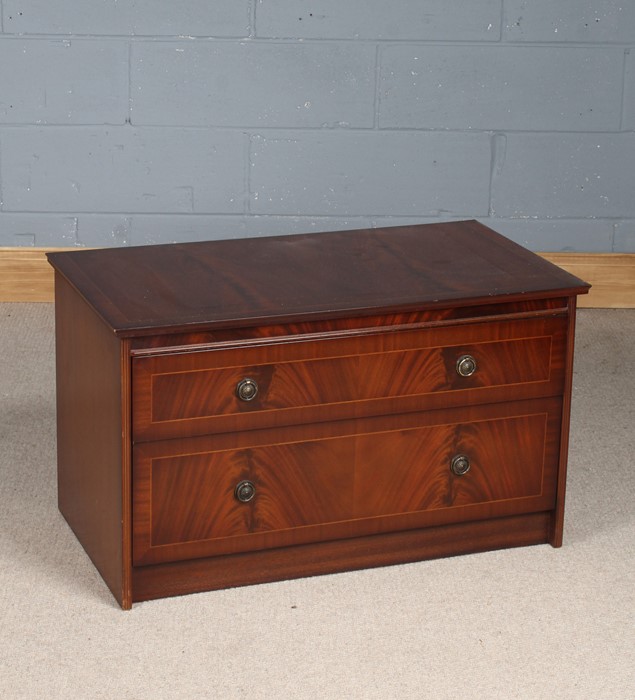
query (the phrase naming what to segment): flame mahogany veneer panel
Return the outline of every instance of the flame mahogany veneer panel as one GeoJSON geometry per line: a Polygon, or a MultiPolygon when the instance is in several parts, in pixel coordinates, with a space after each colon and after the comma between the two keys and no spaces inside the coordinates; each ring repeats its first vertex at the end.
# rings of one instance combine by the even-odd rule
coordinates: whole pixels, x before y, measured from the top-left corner
{"type": "Polygon", "coordinates": [[[158,439],[274,426],[279,424],[304,423],[402,411],[427,409],[558,394],[563,390],[566,341],[566,318],[559,317],[469,325],[458,329],[450,327],[412,331],[379,332],[343,338],[263,345],[133,358],[133,427],[135,440],[158,439]],[[246,376],[258,382],[259,392],[253,401],[241,401],[236,394],[237,383],[246,376]],[[473,356],[479,368],[471,377],[462,377],[456,371],[457,359],[466,354],[473,356]]]}
{"type": "Polygon", "coordinates": [[[156,597],[543,542],[562,544],[576,296],[589,290],[587,284],[474,221],[393,228],[101,250],[57,252],[47,256],[56,271],[56,323],[58,422],[58,488],[60,509],[123,608],[156,597]],[[241,401],[236,394],[237,383],[248,377],[259,385],[253,401],[241,401]],[[476,371],[468,377],[457,374],[457,360],[465,354],[475,359],[476,371]],[[256,495],[242,503],[235,496],[238,482],[250,482],[256,495]],[[459,476],[450,469],[453,458],[460,455],[469,458],[470,470],[459,476]]]}
{"type": "Polygon", "coordinates": [[[318,432],[308,427],[250,432],[237,438],[236,434],[201,439],[142,444],[135,448],[136,472],[133,497],[134,563],[139,564],[239,552],[490,517],[553,508],[555,501],[555,479],[559,457],[560,400],[552,399],[494,405],[467,411],[460,409],[365,419],[322,425],[318,432]],[[256,494],[252,501],[241,504],[234,496],[234,487],[245,478],[255,484],[256,494]],[[456,477],[450,469],[451,459],[459,453],[470,457],[469,473],[456,477]]]}

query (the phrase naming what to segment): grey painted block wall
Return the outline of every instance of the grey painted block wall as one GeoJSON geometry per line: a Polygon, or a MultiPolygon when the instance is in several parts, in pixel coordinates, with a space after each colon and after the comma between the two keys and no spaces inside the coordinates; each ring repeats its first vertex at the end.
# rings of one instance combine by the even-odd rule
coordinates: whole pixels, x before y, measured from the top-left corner
{"type": "Polygon", "coordinates": [[[0,0],[0,246],[93,246],[126,245],[402,224],[475,217],[532,249],[635,252],[635,3],[613,0],[332,0],[0,0]]]}

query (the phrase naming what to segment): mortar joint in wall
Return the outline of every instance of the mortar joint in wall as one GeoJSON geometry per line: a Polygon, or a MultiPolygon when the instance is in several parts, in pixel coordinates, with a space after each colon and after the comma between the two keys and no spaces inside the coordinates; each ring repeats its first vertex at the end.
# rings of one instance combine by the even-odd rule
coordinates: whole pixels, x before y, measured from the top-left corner
{"type": "Polygon", "coordinates": [[[492,202],[493,198],[492,194],[495,181],[501,174],[505,163],[507,146],[507,137],[505,133],[499,132],[493,132],[491,138],[491,156],[490,177],[489,200],[489,207],[488,216],[495,216],[492,202]]]}
{"type": "Polygon", "coordinates": [[[256,10],[257,0],[250,0],[247,11],[248,13],[248,38],[252,39],[256,37],[256,10]]]}

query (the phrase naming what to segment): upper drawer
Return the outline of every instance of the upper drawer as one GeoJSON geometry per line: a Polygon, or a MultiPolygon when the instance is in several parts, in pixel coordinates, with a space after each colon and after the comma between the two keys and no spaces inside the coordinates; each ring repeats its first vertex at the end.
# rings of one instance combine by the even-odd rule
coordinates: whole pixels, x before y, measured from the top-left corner
{"type": "Polygon", "coordinates": [[[263,344],[248,344],[229,349],[209,347],[199,350],[185,349],[133,357],[133,434],[136,441],[241,430],[506,400],[558,395],[562,390],[567,322],[563,317],[514,321],[470,324],[432,329],[385,331],[378,329],[341,338],[303,340],[301,336],[263,344]]]}

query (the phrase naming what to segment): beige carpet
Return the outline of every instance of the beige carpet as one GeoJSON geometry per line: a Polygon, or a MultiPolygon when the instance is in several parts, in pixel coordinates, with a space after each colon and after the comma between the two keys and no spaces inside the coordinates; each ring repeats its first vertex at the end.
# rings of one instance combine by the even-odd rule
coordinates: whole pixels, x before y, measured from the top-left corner
{"type": "Polygon", "coordinates": [[[51,305],[1,304],[0,315],[0,699],[139,700],[233,698],[435,699],[488,698],[612,700],[635,697],[635,311],[581,311],[579,317],[565,546],[557,551],[548,545],[210,593],[134,605],[132,612],[121,612],[56,509],[53,316],[51,305]]]}

